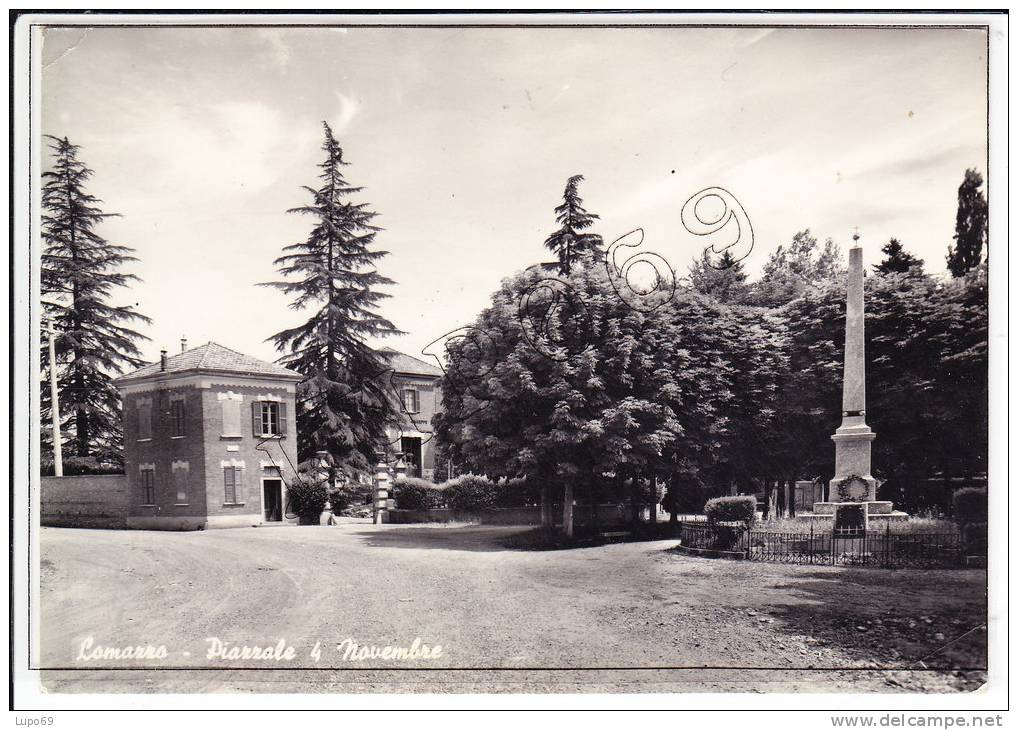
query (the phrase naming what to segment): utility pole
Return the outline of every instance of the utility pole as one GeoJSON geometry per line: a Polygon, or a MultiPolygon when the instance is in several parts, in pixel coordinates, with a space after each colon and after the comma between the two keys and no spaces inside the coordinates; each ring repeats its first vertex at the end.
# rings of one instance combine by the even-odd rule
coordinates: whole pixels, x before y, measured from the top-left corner
{"type": "Polygon", "coordinates": [[[54,467],[55,476],[63,477],[62,458],[62,443],[60,427],[60,415],[58,399],[58,391],[54,333],[51,319],[47,321],[51,400],[54,467]]]}

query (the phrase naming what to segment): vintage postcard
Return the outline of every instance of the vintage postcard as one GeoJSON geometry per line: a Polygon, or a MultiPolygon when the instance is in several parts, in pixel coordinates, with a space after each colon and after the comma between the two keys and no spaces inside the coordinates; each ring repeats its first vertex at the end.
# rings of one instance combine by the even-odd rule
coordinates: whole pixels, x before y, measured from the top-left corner
{"type": "Polygon", "coordinates": [[[583,693],[592,707],[660,706],[730,710],[736,692],[772,708],[826,710],[826,724],[910,724],[894,713],[963,708],[967,726],[997,725],[1007,702],[1006,236],[1006,14],[580,13],[247,13],[13,13],[12,394],[13,706],[30,719],[67,707],[181,707],[179,694],[207,707],[303,706],[344,694],[353,708],[382,693],[402,707],[462,703],[473,695],[515,695],[512,707],[551,706],[583,693]]]}

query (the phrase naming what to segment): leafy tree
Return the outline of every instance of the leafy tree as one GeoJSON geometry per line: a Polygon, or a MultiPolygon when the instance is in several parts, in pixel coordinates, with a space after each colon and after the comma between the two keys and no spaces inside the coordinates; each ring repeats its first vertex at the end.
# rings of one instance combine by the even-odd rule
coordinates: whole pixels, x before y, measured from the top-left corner
{"type": "Polygon", "coordinates": [[[943,283],[938,291],[937,308],[925,323],[929,338],[934,342],[937,355],[933,386],[937,401],[934,417],[941,425],[939,431],[937,469],[943,476],[967,479],[986,473],[988,449],[988,294],[987,266],[985,262],[963,276],[943,283]]]}
{"type": "Polygon", "coordinates": [[[841,422],[842,379],[845,332],[845,287],[843,282],[831,281],[810,289],[801,297],[788,303],[777,312],[788,333],[785,352],[789,364],[779,384],[775,421],[777,425],[771,444],[770,477],[782,480],[792,480],[819,476],[826,480],[834,476],[834,449],[830,437],[841,422]]]}
{"type": "Polygon", "coordinates": [[[659,476],[679,469],[693,479],[719,448],[724,418],[720,415],[729,393],[723,384],[724,366],[716,361],[720,343],[715,316],[721,306],[695,293],[683,292],[669,305],[645,314],[628,306],[616,293],[602,267],[577,267],[564,282],[570,287],[559,292],[576,300],[570,305],[536,310],[548,319],[538,329],[545,334],[537,344],[527,333],[519,304],[543,281],[539,272],[529,271],[505,281],[475,324],[476,330],[498,334],[496,349],[472,347],[465,339],[450,346],[443,386],[444,411],[435,430],[458,463],[493,477],[524,476],[536,482],[561,484],[591,501],[600,495],[622,496],[659,476]],[[456,387],[463,382],[473,383],[469,388],[456,387]]]}
{"type": "Polygon", "coordinates": [[[970,480],[985,473],[988,448],[988,390],[986,265],[947,282],[909,272],[879,276],[867,281],[868,417],[877,435],[873,448],[874,474],[886,481],[881,493],[912,510],[945,509],[951,496],[934,488],[930,480],[944,478],[970,480]]]}
{"type": "Polygon", "coordinates": [[[781,398],[788,396],[789,344],[789,327],[779,313],[765,308],[739,306],[727,308],[727,317],[719,318],[717,327],[722,338],[721,352],[716,356],[719,361],[727,363],[727,387],[730,394],[723,411],[726,417],[723,444],[717,460],[707,471],[708,486],[703,496],[725,495],[734,485],[736,491],[753,493],[756,489],[755,481],[768,474],[776,477],[782,473],[781,446],[784,423],[778,423],[778,414],[782,407],[781,398]]]}
{"type": "Polygon", "coordinates": [[[947,266],[953,276],[958,277],[978,266],[982,260],[983,247],[987,242],[987,202],[981,189],[983,177],[974,169],[966,169],[965,178],[958,190],[958,205],[954,238],[956,245],[948,247],[947,266]]]}
{"type": "Polygon", "coordinates": [[[363,189],[349,185],[343,175],[343,151],[328,124],[323,122],[325,159],[320,164],[319,188],[305,187],[313,202],[288,211],[311,217],[315,223],[306,241],[287,246],[275,263],[285,281],[266,283],[294,297],[289,307],[296,310],[312,309],[312,314],[303,324],[280,332],[269,338],[284,355],[284,364],[306,376],[298,385],[298,457],[305,465],[322,449],[335,461],[357,471],[369,472],[371,455],[384,437],[386,424],[397,422],[400,414],[389,393],[384,373],[388,367],[385,356],[365,343],[365,338],[400,334],[393,324],[376,312],[379,301],[389,296],[376,288],[394,282],[378,273],[374,264],[388,252],[371,248],[379,228],[371,223],[376,215],[365,204],[348,202],[363,189]]]}
{"type": "MultiPolygon", "coordinates": [[[[799,294],[780,306],[732,305],[685,288],[664,305],[643,313],[620,299],[601,267],[575,267],[537,309],[541,324],[528,330],[524,300],[548,280],[532,270],[506,280],[473,328],[498,340],[492,348],[466,338],[450,347],[444,384],[446,411],[437,423],[437,438],[462,467],[493,476],[517,476],[562,486],[587,498],[651,494],[647,486],[659,481],[669,485],[664,501],[670,512],[701,509],[706,498],[731,491],[754,492],[797,479],[833,478],[835,449],[830,437],[840,423],[845,329],[845,284],[827,246],[825,251],[805,238],[773,266],[771,272],[798,276],[799,294]]],[[[866,278],[868,421],[878,435],[873,447],[873,474],[883,482],[880,495],[911,511],[945,507],[950,497],[931,489],[938,479],[977,483],[987,467],[987,329],[986,264],[946,283],[925,274],[919,265],[866,278]]]]}
{"type": "Polygon", "coordinates": [[[896,273],[902,273],[910,271],[921,274],[923,270],[923,260],[916,257],[906,251],[898,239],[892,237],[881,249],[885,256],[882,262],[874,266],[874,270],[881,274],[896,273]]]}
{"type": "Polygon", "coordinates": [[[736,261],[728,249],[722,252],[716,264],[711,263],[706,252],[689,267],[688,282],[693,289],[723,303],[742,303],[748,296],[747,275],[740,260],[736,261]]]}
{"type": "MultiPolygon", "coordinates": [[[[985,265],[960,278],[944,283],[914,270],[866,278],[867,420],[878,436],[873,443],[873,474],[884,482],[880,495],[910,510],[945,508],[950,495],[933,491],[928,480],[943,477],[968,480],[986,472],[987,447],[987,337],[985,265]]],[[[769,453],[773,462],[763,466],[780,479],[832,478],[835,451],[828,437],[839,426],[844,345],[844,287],[835,282],[812,291],[778,310],[788,329],[789,370],[780,391],[769,453]]]]}
{"type": "Polygon", "coordinates": [[[580,257],[600,253],[603,245],[601,235],[583,232],[592,227],[598,216],[585,210],[578,192],[578,185],[583,179],[583,175],[575,175],[568,179],[564,193],[563,203],[555,208],[556,220],[561,227],[546,239],[545,246],[557,256],[559,273],[566,275],[570,273],[573,262],[580,257]]]}
{"type": "Polygon", "coordinates": [[[842,270],[839,266],[841,255],[839,247],[829,237],[821,247],[809,228],[795,234],[789,246],[779,245],[766,262],[760,280],[754,283],[748,298],[749,303],[770,307],[781,306],[804,294],[809,288],[821,285],[839,276],[842,270]]]}
{"type": "MultiPolygon", "coordinates": [[[[110,243],[95,230],[105,219],[117,215],[101,211],[99,200],[85,190],[93,172],[78,157],[80,147],[63,138],[47,136],[53,156],[52,168],[42,174],[42,236],[45,246],[41,256],[41,292],[43,317],[51,322],[55,331],[61,431],[73,429],[74,435],[63,448],[71,469],[94,469],[101,465],[122,464],[122,435],[121,401],[112,380],[126,369],[144,364],[136,343],[147,338],[128,326],[151,321],[129,306],[117,306],[109,303],[116,289],[139,279],[135,275],[122,272],[123,265],[136,260],[131,248],[110,243]]],[[[51,422],[50,388],[45,383],[41,390],[41,423],[51,422]]],[[[45,381],[49,379],[48,342],[43,338],[41,358],[45,381]]],[[[48,429],[44,429],[42,442],[49,455],[53,451],[48,429]]]]}

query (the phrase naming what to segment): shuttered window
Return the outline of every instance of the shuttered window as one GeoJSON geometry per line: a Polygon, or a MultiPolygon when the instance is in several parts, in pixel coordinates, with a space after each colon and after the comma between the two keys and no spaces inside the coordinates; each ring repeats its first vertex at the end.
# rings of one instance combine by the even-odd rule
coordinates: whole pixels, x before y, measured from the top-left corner
{"type": "Polygon", "coordinates": [[[420,409],[419,404],[419,394],[417,390],[412,388],[403,389],[403,401],[405,409],[409,413],[419,413],[420,409]]]}
{"type": "Polygon", "coordinates": [[[184,416],[184,408],[185,404],[183,399],[175,399],[170,402],[171,437],[181,437],[185,435],[184,416]]]}
{"type": "Polygon", "coordinates": [[[286,437],[286,404],[273,401],[255,401],[252,405],[252,434],[257,437],[286,437]]]}
{"type": "Polygon", "coordinates": [[[236,466],[224,466],[224,502],[228,504],[239,504],[242,500],[242,485],[243,471],[242,467],[236,466]]]}
{"type": "Polygon", "coordinates": [[[140,471],[140,479],[142,491],[142,504],[147,505],[155,505],[154,469],[144,469],[140,471]]]}

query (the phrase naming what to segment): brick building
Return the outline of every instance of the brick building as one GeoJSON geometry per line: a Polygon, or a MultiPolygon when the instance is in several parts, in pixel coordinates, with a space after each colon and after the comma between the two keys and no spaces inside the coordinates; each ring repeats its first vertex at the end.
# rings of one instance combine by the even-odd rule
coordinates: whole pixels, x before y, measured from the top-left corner
{"type": "Polygon", "coordinates": [[[433,477],[435,465],[433,418],[441,410],[442,396],[439,381],[443,373],[441,369],[424,361],[389,348],[383,348],[379,351],[386,357],[393,371],[391,382],[402,406],[401,411],[403,422],[400,429],[391,427],[387,430],[390,442],[396,450],[402,452],[408,465],[407,475],[429,479],[433,477]]]}
{"type": "Polygon", "coordinates": [[[213,342],[188,350],[184,341],[181,353],[144,367],[115,381],[123,400],[125,470],[127,479],[127,527],[162,529],[200,529],[285,521],[286,483],[292,480],[297,459],[293,415],[295,411],[295,386],[302,376],[294,371],[238,353],[213,342]]]}

